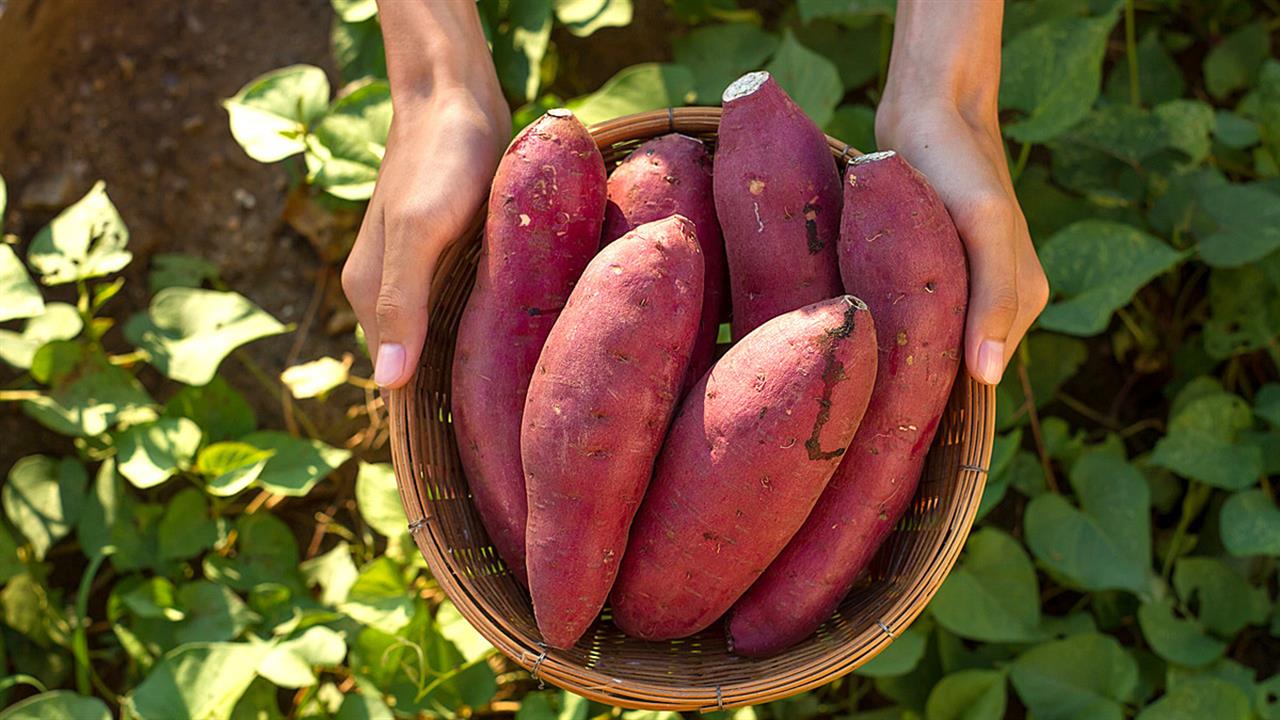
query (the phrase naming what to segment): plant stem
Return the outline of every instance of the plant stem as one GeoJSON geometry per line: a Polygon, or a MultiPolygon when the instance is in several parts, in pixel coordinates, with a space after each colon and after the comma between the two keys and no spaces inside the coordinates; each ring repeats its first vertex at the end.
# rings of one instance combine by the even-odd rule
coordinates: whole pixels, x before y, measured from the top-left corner
{"type": "Polygon", "coordinates": [[[87,609],[93,579],[106,557],[105,553],[92,555],[88,566],[82,576],[76,598],[76,623],[73,636],[73,652],[76,662],[76,688],[81,695],[90,695],[91,689],[87,628],[88,624],[87,609]]]}
{"type": "Polygon", "coordinates": [[[1011,178],[1012,182],[1016,183],[1020,177],[1026,166],[1028,161],[1032,145],[1030,142],[1023,142],[1020,147],[1019,154],[1011,171],[1011,178]]]}
{"type": "Polygon", "coordinates": [[[1125,0],[1125,31],[1126,51],[1128,62],[1130,99],[1133,107],[1141,107],[1141,95],[1139,71],[1139,65],[1136,47],[1136,26],[1134,0],[1125,0]]]}
{"type": "Polygon", "coordinates": [[[37,399],[43,394],[35,390],[0,390],[0,402],[14,402],[37,399]]]}
{"type": "Polygon", "coordinates": [[[109,355],[108,360],[112,365],[119,366],[130,366],[139,362],[144,362],[150,360],[150,355],[145,350],[137,349],[132,352],[116,355],[109,355]]]}
{"type": "Polygon", "coordinates": [[[1212,491],[1211,487],[1202,483],[1192,480],[1182,503],[1182,512],[1165,557],[1162,569],[1162,577],[1167,581],[1188,527],[1203,508],[1212,491]]]}
{"type": "Polygon", "coordinates": [[[1030,383],[1025,363],[1020,356],[1018,364],[1018,374],[1025,398],[1025,405],[1033,436],[1041,462],[1047,487],[1056,494],[1060,492],[1052,468],[1050,460],[1041,430],[1033,392],[1030,383]]]}

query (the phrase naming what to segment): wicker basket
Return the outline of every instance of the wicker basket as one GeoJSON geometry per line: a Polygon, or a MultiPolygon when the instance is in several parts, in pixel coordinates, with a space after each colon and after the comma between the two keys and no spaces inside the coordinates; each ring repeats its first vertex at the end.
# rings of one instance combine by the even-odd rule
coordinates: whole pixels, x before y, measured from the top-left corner
{"type": "MultiPolygon", "coordinates": [[[[870,660],[911,624],[939,587],[965,542],[981,497],[994,436],[994,390],[963,376],[957,381],[912,505],[878,554],[866,576],[814,636],[782,654],[766,659],[748,659],[729,654],[720,624],[695,637],[663,643],[642,642],[623,635],[609,620],[608,610],[572,651],[546,650],[540,641],[528,595],[507,571],[489,542],[469,496],[450,421],[450,375],[457,323],[472,286],[481,242],[478,223],[464,243],[456,243],[441,260],[431,290],[431,319],[421,364],[410,384],[388,395],[394,468],[411,531],[435,578],[460,611],[492,645],[540,679],[591,699],[628,708],[708,711],[776,700],[828,683],[870,660]]],[[[629,116],[592,126],[591,132],[610,165],[641,141],[673,130],[714,142],[720,108],[683,108],[629,116]]],[[[843,158],[855,153],[847,144],[829,138],[833,155],[843,158]]]]}

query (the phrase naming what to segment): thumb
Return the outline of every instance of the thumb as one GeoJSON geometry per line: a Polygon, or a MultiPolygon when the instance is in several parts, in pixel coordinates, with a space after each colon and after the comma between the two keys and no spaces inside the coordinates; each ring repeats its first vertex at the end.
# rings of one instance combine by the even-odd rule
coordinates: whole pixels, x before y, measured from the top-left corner
{"type": "Polygon", "coordinates": [[[439,253],[439,243],[430,233],[423,230],[425,223],[411,222],[388,228],[381,281],[375,309],[378,345],[374,353],[374,381],[383,389],[398,388],[409,380],[417,366],[427,331],[430,287],[439,253]]]}
{"type": "Polygon", "coordinates": [[[967,222],[960,230],[964,238],[970,266],[970,293],[966,333],[966,364],[971,375],[980,382],[991,385],[998,384],[1004,371],[1007,357],[1006,345],[1018,312],[1019,298],[1017,275],[1015,222],[1012,213],[1000,203],[983,209],[980,222],[967,222]]]}

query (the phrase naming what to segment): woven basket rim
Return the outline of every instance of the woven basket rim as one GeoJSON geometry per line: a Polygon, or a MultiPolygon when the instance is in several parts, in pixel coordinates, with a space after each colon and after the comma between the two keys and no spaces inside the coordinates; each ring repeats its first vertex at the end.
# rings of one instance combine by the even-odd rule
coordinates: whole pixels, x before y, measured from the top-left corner
{"type": "MultiPolygon", "coordinates": [[[[780,668],[750,682],[727,686],[691,682],[686,686],[659,686],[634,683],[601,672],[522,633],[468,588],[471,581],[461,572],[440,531],[424,481],[431,471],[417,423],[428,400],[420,382],[426,351],[409,383],[388,393],[386,403],[389,415],[392,463],[410,531],[437,582],[465,618],[487,641],[534,677],[593,700],[625,708],[706,712],[766,702],[797,694],[831,682],[872,659],[905,630],[923,610],[953,566],[972,527],[985,484],[994,439],[995,387],[974,382],[961,366],[951,402],[959,395],[965,416],[956,485],[964,492],[951,505],[942,543],[891,601],[881,618],[833,651],[796,668],[785,663],[794,648],[770,659],[780,668]]],[[[620,117],[588,128],[601,150],[675,131],[712,136],[718,127],[720,107],[686,107],[664,109],[620,117]]],[[[462,240],[451,244],[436,267],[452,267],[482,228],[486,208],[482,207],[462,240]]],[[[439,270],[432,281],[430,304],[434,321],[436,304],[454,281],[439,270]]],[[[859,153],[847,143],[827,135],[833,156],[845,161],[859,153]]]]}

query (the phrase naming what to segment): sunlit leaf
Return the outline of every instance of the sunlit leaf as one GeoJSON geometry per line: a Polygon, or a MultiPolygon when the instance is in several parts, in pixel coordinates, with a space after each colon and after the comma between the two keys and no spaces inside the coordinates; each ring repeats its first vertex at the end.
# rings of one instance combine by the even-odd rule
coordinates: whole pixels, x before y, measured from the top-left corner
{"type": "Polygon", "coordinates": [[[386,82],[374,81],[357,88],[336,101],[327,113],[315,122],[306,157],[312,183],[337,197],[348,200],[366,200],[370,197],[386,147],[391,122],[392,110],[389,86],[386,82]]]}
{"type": "Polygon", "coordinates": [[[1,711],[0,720],[112,720],[111,712],[104,702],[98,698],[79,695],[69,690],[56,690],[29,697],[1,711]]]}
{"type": "Polygon", "coordinates": [[[330,41],[334,58],[341,71],[342,77],[349,81],[369,77],[386,79],[387,75],[384,43],[379,22],[376,16],[357,23],[349,23],[336,18],[330,34],[330,41]]]}
{"type": "Polygon", "coordinates": [[[206,442],[215,442],[237,438],[253,431],[257,422],[253,409],[241,394],[220,377],[215,376],[208,384],[199,386],[184,386],[165,404],[164,415],[168,417],[183,417],[194,421],[202,431],[206,442]]]}
{"type": "Polygon", "coordinates": [[[294,397],[301,399],[319,397],[323,398],[330,390],[343,384],[347,381],[350,362],[346,363],[331,357],[324,357],[313,361],[289,367],[281,373],[280,379],[294,397]]]}
{"type": "Polygon", "coordinates": [[[136,345],[148,353],[151,364],[170,378],[191,385],[203,385],[211,381],[221,361],[237,347],[261,338],[286,332],[286,327],[239,293],[189,288],[168,288],[154,296],[147,313],[134,316],[125,326],[125,335],[136,345]]]}
{"type": "Polygon", "coordinates": [[[132,254],[125,248],[129,239],[129,233],[121,217],[109,198],[103,182],[98,182],[84,197],[62,212],[35,236],[28,251],[27,261],[42,275],[43,284],[55,285],[107,275],[123,269],[132,260],[132,254]]]}
{"type": "MultiPolygon", "coordinates": [[[[45,307],[41,293],[32,280],[23,264],[9,244],[0,243],[0,322],[13,319],[34,317],[40,315],[45,307]]],[[[0,218],[3,218],[3,185],[0,179],[0,218]]]]}
{"type": "Polygon", "coordinates": [[[494,62],[503,88],[511,95],[526,102],[532,100],[538,93],[541,82],[541,65],[548,48],[552,24],[552,0],[528,0],[512,4],[505,22],[499,29],[492,42],[494,62]]]}
{"type": "Polygon", "coordinates": [[[73,458],[56,459],[41,455],[29,455],[16,461],[8,471],[7,480],[1,491],[6,517],[30,544],[36,561],[43,560],[50,548],[73,530],[79,518],[88,481],[88,476],[83,466],[73,458]]]}
{"type": "Polygon", "coordinates": [[[329,551],[304,562],[300,565],[299,569],[309,585],[317,585],[321,588],[320,601],[327,606],[335,606],[345,601],[352,586],[355,582],[359,573],[353,560],[351,547],[345,542],[340,542],[329,551]]]}
{"type": "Polygon", "coordinates": [[[295,65],[270,71],[249,82],[235,96],[224,101],[223,106],[228,113],[232,135],[250,157],[264,163],[274,162],[306,150],[305,136],[310,124],[323,113],[329,102],[330,86],[323,69],[308,65],[295,65]]]}
{"type": "Polygon", "coordinates": [[[158,505],[140,503],[127,490],[124,482],[115,471],[115,459],[108,459],[99,466],[94,482],[86,496],[77,530],[77,536],[84,554],[91,557],[108,553],[111,565],[121,572],[158,565],[156,521],[164,510],[158,505]]]}
{"type": "Polygon", "coordinates": [[[128,711],[141,718],[195,718],[218,720],[229,718],[232,709],[256,676],[256,667],[272,648],[267,644],[231,643],[199,643],[182,646],[167,654],[132,692],[123,699],[128,711]]]}
{"type": "Polygon", "coordinates": [[[624,27],[632,23],[632,0],[554,0],[554,7],[556,18],[572,34],[579,37],[586,37],[603,27],[624,27]]]}
{"type": "Polygon", "coordinates": [[[247,443],[239,442],[220,442],[205,447],[197,457],[196,471],[207,478],[206,491],[213,495],[220,496],[231,496],[245,489],[256,480],[274,454],[273,450],[264,450],[247,443]]]}
{"type": "Polygon", "coordinates": [[[683,106],[694,97],[695,82],[693,74],[682,65],[672,64],[645,63],[625,68],[611,78],[597,92],[569,101],[567,105],[583,123],[588,125],[617,117],[659,108],[683,106]]]}
{"type": "Polygon", "coordinates": [[[162,418],[151,422],[131,426],[114,437],[118,450],[118,471],[136,487],[146,489],[162,484],[176,473],[187,468],[194,457],[201,440],[200,429],[195,423],[185,418],[162,418]]]}
{"type": "Polygon", "coordinates": [[[258,672],[264,677],[281,687],[296,688],[308,687],[318,682],[313,668],[317,666],[332,666],[340,664],[346,655],[347,647],[342,635],[327,627],[313,626],[304,631],[300,637],[281,642],[259,663],[258,672]]]}
{"type": "MultiPolygon", "coordinates": [[[[23,331],[19,333],[7,330],[0,330],[0,358],[10,365],[21,369],[30,369],[37,351],[47,343],[58,340],[69,340],[76,337],[83,328],[82,318],[74,306],[68,304],[55,302],[42,305],[40,310],[26,321],[23,331]]],[[[0,246],[0,257],[5,252],[2,248],[8,246],[0,246]]]]}
{"type": "Polygon", "coordinates": [[[208,281],[219,278],[219,271],[216,265],[202,258],[179,253],[160,253],[151,257],[151,270],[149,276],[149,285],[152,295],[168,287],[183,287],[198,288],[208,281]]]}
{"type": "Polygon", "coordinates": [[[361,516],[368,525],[384,536],[391,538],[407,533],[407,519],[400,498],[393,469],[390,464],[373,464],[361,462],[356,480],[355,495],[361,516]]]}
{"type": "Polygon", "coordinates": [[[336,15],[345,22],[360,22],[371,18],[377,15],[377,5],[375,0],[331,0],[336,15]]]}
{"type": "Polygon", "coordinates": [[[266,512],[240,516],[236,523],[235,554],[230,557],[213,554],[206,555],[204,562],[204,573],[207,578],[241,591],[248,591],[265,584],[277,584],[287,594],[292,591],[303,593],[305,588],[298,573],[299,557],[297,542],[290,528],[277,518],[266,512]]]}
{"type": "Polygon", "coordinates": [[[345,601],[338,608],[356,621],[387,633],[394,633],[409,623],[413,605],[399,566],[389,558],[383,556],[362,568],[345,601]]]}
{"type": "Polygon", "coordinates": [[[257,479],[260,486],[271,492],[287,496],[304,496],[319,482],[352,457],[350,451],[332,447],[320,441],[296,438],[286,433],[277,431],[260,431],[242,437],[241,442],[259,449],[273,452],[257,479]]]}

